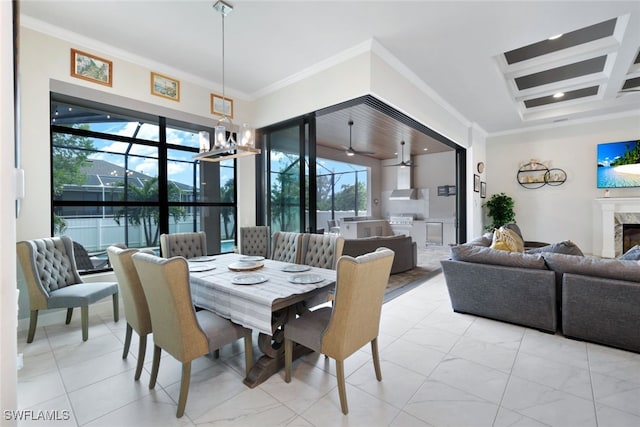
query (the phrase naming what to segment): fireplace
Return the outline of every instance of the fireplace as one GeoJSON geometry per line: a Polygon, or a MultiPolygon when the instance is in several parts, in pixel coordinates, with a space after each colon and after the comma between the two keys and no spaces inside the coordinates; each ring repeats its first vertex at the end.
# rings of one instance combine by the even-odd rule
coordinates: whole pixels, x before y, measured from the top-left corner
{"type": "Polygon", "coordinates": [[[608,258],[614,258],[620,255],[626,251],[627,245],[640,244],[640,230],[635,230],[631,231],[631,228],[640,228],[640,197],[631,197],[627,198],[600,198],[595,200],[594,207],[594,227],[593,254],[608,258]],[[632,233],[633,237],[628,237],[629,242],[624,243],[623,228],[626,227],[630,229],[627,234],[632,233]],[[636,242],[631,244],[631,239],[636,242]]]}
{"type": "Polygon", "coordinates": [[[622,224],[622,253],[624,253],[634,246],[640,244],[640,224],[622,224]]]}

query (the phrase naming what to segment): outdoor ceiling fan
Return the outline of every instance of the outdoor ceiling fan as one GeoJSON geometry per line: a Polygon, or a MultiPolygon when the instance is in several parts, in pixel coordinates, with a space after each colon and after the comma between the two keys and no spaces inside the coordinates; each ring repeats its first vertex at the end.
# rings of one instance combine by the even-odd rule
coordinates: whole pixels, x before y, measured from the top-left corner
{"type": "Polygon", "coordinates": [[[368,151],[355,150],[352,146],[352,127],[354,123],[352,119],[348,121],[349,129],[349,148],[342,146],[343,150],[344,149],[347,156],[352,156],[356,154],[363,155],[371,155],[375,153],[368,151]]]}
{"type": "Polygon", "coordinates": [[[388,165],[383,165],[386,167],[412,167],[414,166],[411,161],[412,160],[405,161],[404,158],[404,149],[405,141],[400,141],[401,147],[401,160],[399,163],[388,165]]]}

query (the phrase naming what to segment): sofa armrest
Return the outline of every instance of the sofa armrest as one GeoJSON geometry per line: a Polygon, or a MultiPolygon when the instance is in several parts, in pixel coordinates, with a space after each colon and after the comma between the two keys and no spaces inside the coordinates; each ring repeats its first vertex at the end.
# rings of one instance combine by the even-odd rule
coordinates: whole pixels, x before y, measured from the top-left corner
{"type": "Polygon", "coordinates": [[[553,333],[557,328],[556,291],[555,273],[549,270],[522,268],[449,260],[442,260],[441,262],[453,310],[457,312],[467,313],[526,326],[553,333]]]}
{"type": "Polygon", "coordinates": [[[564,272],[562,282],[562,328],[564,336],[595,342],[640,353],[640,283],[628,281],[586,276],[564,272]]]}

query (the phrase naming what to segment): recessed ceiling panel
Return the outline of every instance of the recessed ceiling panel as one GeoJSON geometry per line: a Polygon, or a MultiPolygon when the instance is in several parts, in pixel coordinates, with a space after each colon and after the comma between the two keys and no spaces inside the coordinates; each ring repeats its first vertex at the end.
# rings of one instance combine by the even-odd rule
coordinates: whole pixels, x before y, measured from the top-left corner
{"type": "Polygon", "coordinates": [[[617,19],[609,20],[564,34],[557,38],[545,40],[535,43],[504,53],[505,59],[509,65],[527,60],[554,52],[587,43],[596,40],[611,36],[613,35],[617,19]]]}
{"type": "Polygon", "coordinates": [[[636,78],[627,79],[624,84],[622,88],[623,90],[628,89],[636,88],[640,88],[640,77],[636,77],[636,78]]]}
{"type": "Polygon", "coordinates": [[[515,78],[515,82],[519,90],[523,90],[548,84],[601,72],[603,71],[606,61],[606,55],[587,60],[581,61],[563,66],[515,78]]]}
{"type": "Polygon", "coordinates": [[[524,101],[526,108],[532,108],[541,106],[560,102],[564,102],[575,99],[582,98],[590,96],[595,96],[598,92],[598,86],[593,86],[585,88],[566,92],[565,91],[563,97],[556,97],[552,95],[536,98],[524,101]]]}

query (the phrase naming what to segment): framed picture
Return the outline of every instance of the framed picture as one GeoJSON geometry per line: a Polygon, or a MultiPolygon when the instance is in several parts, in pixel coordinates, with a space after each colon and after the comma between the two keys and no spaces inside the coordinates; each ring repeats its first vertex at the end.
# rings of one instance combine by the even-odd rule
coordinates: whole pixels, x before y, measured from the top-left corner
{"type": "Polygon", "coordinates": [[[486,181],[485,183],[484,181],[480,183],[480,197],[482,198],[486,198],[486,181]]]}
{"type": "Polygon", "coordinates": [[[180,101],[180,83],[179,81],[155,72],[151,72],[150,85],[152,94],[158,96],[170,99],[176,101],[180,101]]]}
{"type": "Polygon", "coordinates": [[[70,62],[71,68],[71,76],[107,86],[112,87],[112,61],[71,48],[71,58],[70,62]]]}
{"type": "Polygon", "coordinates": [[[222,96],[212,93],[211,96],[211,113],[213,114],[226,116],[232,119],[233,117],[233,100],[227,97],[223,98],[222,96]]]}
{"type": "Polygon", "coordinates": [[[480,176],[476,174],[474,174],[474,192],[479,192],[480,190],[480,176]]]}

